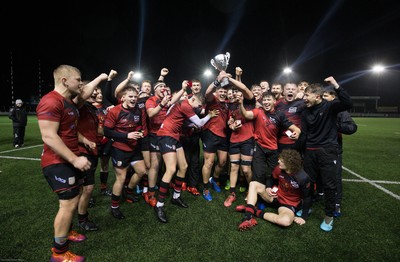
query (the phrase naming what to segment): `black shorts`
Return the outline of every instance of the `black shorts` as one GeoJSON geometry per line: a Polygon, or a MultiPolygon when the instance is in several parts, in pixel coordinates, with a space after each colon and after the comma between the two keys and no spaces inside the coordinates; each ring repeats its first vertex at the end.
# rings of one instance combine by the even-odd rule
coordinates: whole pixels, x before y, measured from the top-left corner
{"type": "Polygon", "coordinates": [[[123,168],[125,168],[132,164],[131,163],[131,162],[143,160],[143,156],[138,145],[137,145],[134,151],[124,151],[113,147],[111,151],[111,159],[114,167],[123,168]]]}
{"type": "Polygon", "coordinates": [[[98,163],[98,156],[92,155],[82,154],[82,156],[85,156],[90,161],[91,165],[90,169],[85,171],[83,171],[84,181],[84,186],[90,185],[94,185],[95,183],[95,174],[98,163]]]}
{"type": "Polygon", "coordinates": [[[256,141],[255,148],[252,162],[252,166],[253,176],[252,180],[257,181],[267,186],[268,186],[267,181],[271,181],[273,169],[278,165],[278,150],[271,150],[261,147],[256,141]]]}
{"type": "Polygon", "coordinates": [[[277,198],[274,198],[272,204],[271,202],[271,206],[276,207],[274,208],[285,207],[289,209],[294,213],[296,213],[296,207],[290,205],[282,204],[279,202],[277,198]]]}
{"type": "Polygon", "coordinates": [[[138,140],[138,146],[139,146],[141,151],[150,151],[150,140],[149,136],[145,136],[147,137],[144,137],[138,140]]]}
{"type": "Polygon", "coordinates": [[[55,193],[59,194],[69,190],[69,194],[72,198],[80,194],[80,186],[84,183],[83,176],[82,172],[74,167],[70,164],[66,163],[59,163],[61,164],[56,164],[48,166],[42,169],[42,171],[49,185],[55,193]]]}
{"type": "Polygon", "coordinates": [[[177,149],[182,148],[182,144],[177,140],[169,136],[163,136],[159,137],[159,148],[161,153],[164,154],[170,152],[176,152],[177,149]]]}
{"type": "Polygon", "coordinates": [[[255,146],[254,142],[254,138],[250,138],[250,139],[240,142],[234,143],[230,143],[229,148],[229,155],[238,154],[249,156],[253,156],[254,152],[254,146],[255,146]]]}
{"type": "Polygon", "coordinates": [[[229,143],[227,138],[221,137],[216,135],[209,130],[205,130],[202,134],[203,151],[206,152],[211,153],[215,153],[218,151],[223,151],[227,152],[228,151],[229,143]]]}
{"type": "Polygon", "coordinates": [[[148,136],[149,142],[150,152],[160,152],[159,147],[159,138],[156,134],[152,133],[151,132],[148,136]]]}

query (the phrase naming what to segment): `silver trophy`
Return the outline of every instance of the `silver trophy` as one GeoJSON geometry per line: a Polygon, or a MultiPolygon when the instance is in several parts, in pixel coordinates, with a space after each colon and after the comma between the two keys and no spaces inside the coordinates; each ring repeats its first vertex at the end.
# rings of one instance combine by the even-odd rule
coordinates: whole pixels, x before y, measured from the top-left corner
{"type": "MultiPolygon", "coordinates": [[[[226,52],[226,54],[219,54],[214,57],[215,58],[210,60],[212,66],[219,71],[226,71],[228,64],[229,64],[230,54],[229,52],[226,52]]],[[[224,77],[221,82],[221,87],[224,87],[230,84],[228,78],[224,77]]]]}

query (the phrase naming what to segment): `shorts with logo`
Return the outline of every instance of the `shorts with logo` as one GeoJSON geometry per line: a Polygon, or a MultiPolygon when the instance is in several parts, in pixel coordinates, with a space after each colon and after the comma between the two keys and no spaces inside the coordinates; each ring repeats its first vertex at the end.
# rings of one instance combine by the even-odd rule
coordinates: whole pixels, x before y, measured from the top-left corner
{"type": "Polygon", "coordinates": [[[170,152],[176,152],[177,149],[182,148],[182,144],[177,140],[169,136],[160,136],[159,139],[159,147],[161,154],[164,154],[170,152]]]}
{"type": "Polygon", "coordinates": [[[73,196],[79,195],[80,191],[80,187],[84,182],[83,177],[83,173],[68,163],[61,163],[57,164],[51,165],[41,169],[49,185],[55,193],[59,194],[66,191],[70,191],[73,196]]]}
{"type": "Polygon", "coordinates": [[[159,147],[159,138],[156,134],[152,133],[149,133],[148,137],[149,141],[150,150],[148,151],[153,152],[160,152],[159,147]]]}
{"type": "Polygon", "coordinates": [[[140,146],[136,146],[134,150],[135,151],[124,151],[114,147],[112,147],[111,152],[111,159],[114,167],[123,168],[125,168],[129,166],[131,162],[143,160],[143,156],[141,152],[140,146]]]}
{"type": "Polygon", "coordinates": [[[218,151],[226,151],[227,153],[229,145],[228,140],[226,137],[221,137],[216,135],[209,130],[205,130],[202,134],[202,137],[201,137],[203,145],[203,151],[206,152],[211,153],[215,153],[218,151]]]}
{"type": "Polygon", "coordinates": [[[250,139],[240,142],[234,143],[230,143],[229,148],[229,155],[238,154],[249,156],[253,156],[254,152],[255,142],[254,143],[254,138],[248,138],[250,139]]]}

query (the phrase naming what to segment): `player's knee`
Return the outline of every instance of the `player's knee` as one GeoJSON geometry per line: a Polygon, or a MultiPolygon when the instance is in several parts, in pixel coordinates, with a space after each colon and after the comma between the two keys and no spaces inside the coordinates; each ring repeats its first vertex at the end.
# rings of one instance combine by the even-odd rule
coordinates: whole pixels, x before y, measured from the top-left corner
{"type": "Polygon", "coordinates": [[[280,226],[286,227],[290,226],[292,223],[294,221],[287,217],[279,217],[277,221],[277,224],[282,225],[280,226]]]}

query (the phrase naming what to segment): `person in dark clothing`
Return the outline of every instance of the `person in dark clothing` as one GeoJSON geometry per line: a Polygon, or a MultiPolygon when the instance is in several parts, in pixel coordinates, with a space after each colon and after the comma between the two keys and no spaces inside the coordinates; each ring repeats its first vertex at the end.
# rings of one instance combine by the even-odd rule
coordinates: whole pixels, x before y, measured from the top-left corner
{"type": "Polygon", "coordinates": [[[302,119],[301,123],[302,131],[306,137],[304,159],[304,169],[314,183],[320,178],[325,196],[325,217],[320,226],[322,230],[327,232],[332,230],[335,207],[335,201],[337,186],[336,176],[337,172],[339,153],[337,118],[338,113],[352,108],[352,101],[349,95],[336,81],[332,76],[323,80],[333,86],[338,95],[338,99],[331,101],[327,101],[323,99],[323,94],[324,90],[321,84],[312,84],[306,88],[304,98],[306,106],[302,114],[302,119]]]}
{"type": "Polygon", "coordinates": [[[26,110],[22,107],[23,103],[21,99],[17,99],[15,102],[15,106],[10,109],[9,113],[9,117],[13,122],[13,145],[15,148],[22,147],[24,144],[25,130],[27,123],[27,114],[26,110]]]}
{"type": "MultiPolygon", "coordinates": [[[[338,133],[338,141],[340,148],[338,161],[337,180],[337,185],[336,204],[335,209],[334,216],[337,217],[341,216],[341,203],[343,195],[342,178],[342,165],[343,143],[343,134],[348,135],[354,134],[357,130],[358,127],[347,110],[342,112],[338,113],[337,121],[338,133]]],[[[323,98],[328,101],[332,101],[332,100],[336,99],[337,95],[335,91],[330,89],[326,89],[323,95],[323,98]]]]}

